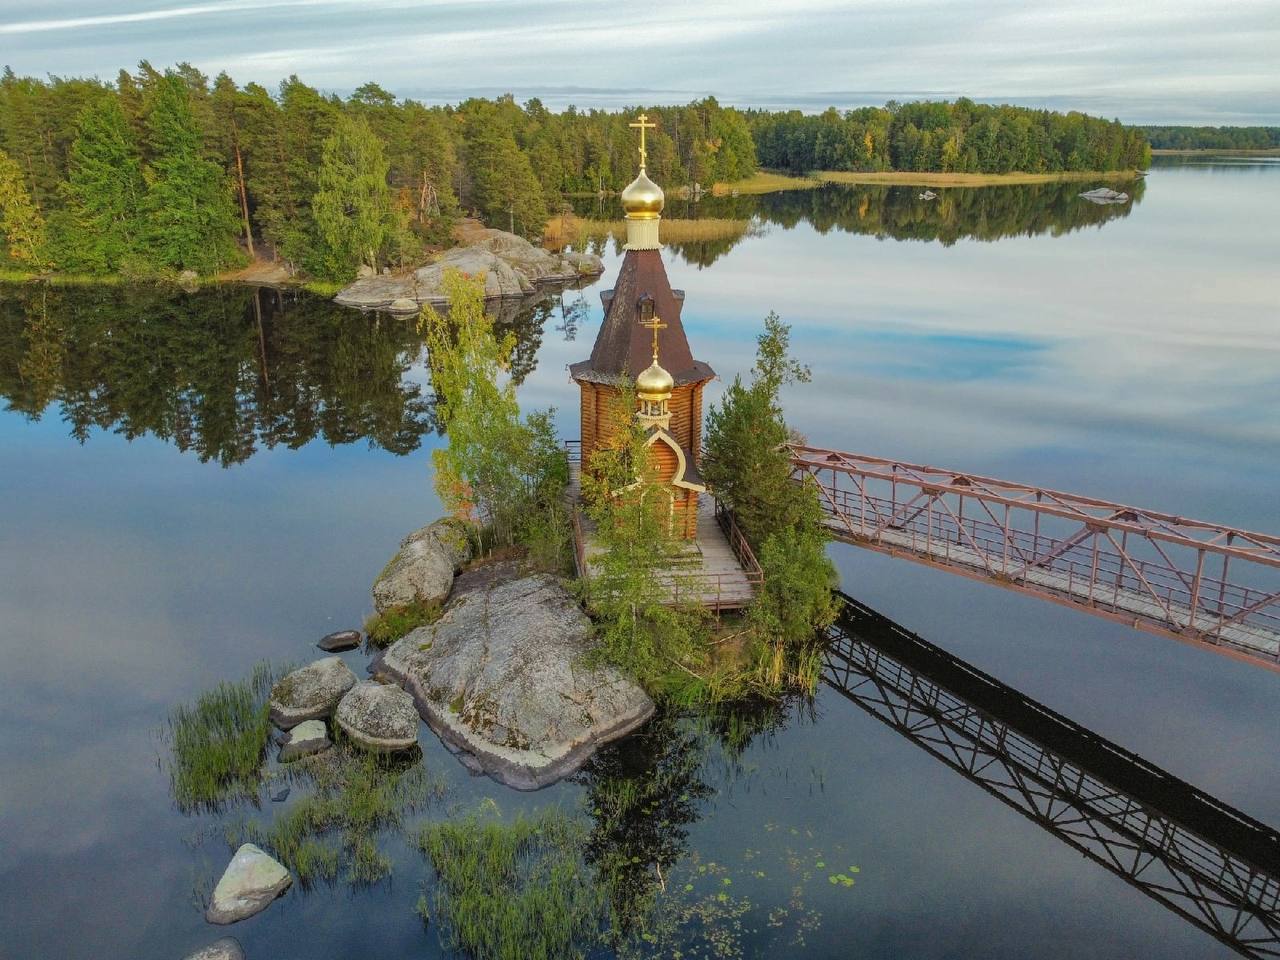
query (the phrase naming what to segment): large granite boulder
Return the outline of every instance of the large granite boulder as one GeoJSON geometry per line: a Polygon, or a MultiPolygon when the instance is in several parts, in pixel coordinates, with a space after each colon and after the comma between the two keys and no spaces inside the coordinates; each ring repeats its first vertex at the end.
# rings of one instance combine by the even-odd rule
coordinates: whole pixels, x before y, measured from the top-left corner
{"type": "Polygon", "coordinates": [[[208,922],[218,924],[229,924],[253,915],[264,909],[291,885],[292,877],[286,868],[254,844],[246,843],[238,849],[215,887],[206,915],[208,922]]]}
{"type": "Polygon", "coordinates": [[[286,675],[273,686],[269,697],[270,719],[281,729],[287,730],[307,720],[324,718],[331,715],[344,694],[356,684],[357,677],[338,656],[332,656],[315,661],[286,675]]]}
{"type": "Polygon", "coordinates": [[[363,680],[344,696],[335,713],[335,720],[344,732],[358,745],[370,750],[382,752],[392,752],[412,748],[417,742],[419,718],[412,699],[405,691],[396,686],[363,680]]]}
{"type": "Polygon", "coordinates": [[[588,619],[557,578],[545,575],[520,576],[515,564],[506,563],[467,572],[457,580],[454,599],[438,622],[416,629],[384,651],[373,668],[403,684],[433,730],[470,765],[510,786],[533,790],[573,773],[604,743],[627,734],[648,720],[655,706],[641,688],[613,667],[583,665],[592,629],[588,619]]]}
{"type": "Polygon", "coordinates": [[[444,281],[446,274],[453,270],[483,282],[485,300],[523,299],[534,293],[541,284],[568,284],[603,272],[603,262],[598,256],[584,253],[553,253],[513,234],[491,229],[474,231],[472,243],[445,251],[434,261],[406,274],[363,276],[335,295],[335,302],[364,309],[389,309],[406,313],[421,304],[445,305],[448,301],[444,281]]]}
{"type": "Polygon", "coordinates": [[[546,283],[565,283],[574,281],[584,276],[593,276],[603,272],[603,262],[599,257],[589,254],[553,252],[534,245],[524,238],[499,230],[491,229],[481,233],[471,249],[484,249],[506,262],[533,284],[546,283]]]}
{"type": "Polygon", "coordinates": [[[464,523],[446,518],[435,522],[412,533],[401,542],[401,548],[381,572],[373,585],[372,592],[375,609],[380,613],[390,608],[418,601],[442,602],[449,596],[455,572],[471,557],[471,546],[464,523]]]}

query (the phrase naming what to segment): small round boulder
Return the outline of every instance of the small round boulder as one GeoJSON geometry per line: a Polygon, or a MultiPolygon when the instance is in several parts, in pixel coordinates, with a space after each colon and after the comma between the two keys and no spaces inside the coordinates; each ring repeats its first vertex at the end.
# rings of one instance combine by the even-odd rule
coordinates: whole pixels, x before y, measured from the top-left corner
{"type": "Polygon", "coordinates": [[[341,729],[359,746],[378,752],[391,752],[408,749],[417,743],[419,719],[412,697],[397,686],[381,684],[373,681],[362,681],[354,686],[342,699],[336,710],[335,719],[341,729]]]}
{"type": "Polygon", "coordinates": [[[329,652],[340,652],[357,648],[362,643],[362,634],[357,630],[343,630],[326,635],[316,644],[320,649],[329,652]]]}
{"type": "Polygon", "coordinates": [[[286,763],[329,749],[332,745],[324,722],[320,720],[307,720],[291,729],[281,747],[278,758],[279,762],[286,763]]]}
{"type": "Polygon", "coordinates": [[[273,686],[269,700],[271,721],[282,729],[287,730],[306,720],[323,718],[329,716],[345,693],[356,684],[357,677],[338,656],[318,660],[286,675],[273,686]]]}

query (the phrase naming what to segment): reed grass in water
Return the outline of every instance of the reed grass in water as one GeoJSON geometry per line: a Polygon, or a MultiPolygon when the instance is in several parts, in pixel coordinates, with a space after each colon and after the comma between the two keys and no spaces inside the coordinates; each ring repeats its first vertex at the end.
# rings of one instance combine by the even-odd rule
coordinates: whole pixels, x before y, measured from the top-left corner
{"type": "MultiPolygon", "coordinates": [[[[438,874],[433,910],[446,949],[462,951],[476,960],[557,960],[584,956],[597,943],[606,912],[606,901],[581,859],[585,833],[583,825],[554,808],[526,818],[523,814],[508,822],[469,817],[461,820],[434,823],[422,828],[417,841],[438,874]]],[[[419,901],[419,915],[426,917],[426,901],[419,901]]]]}
{"type": "Polygon", "coordinates": [[[170,773],[172,793],[179,807],[185,811],[202,808],[215,808],[230,800],[254,795],[270,734],[267,697],[277,674],[264,662],[255,666],[250,676],[239,682],[222,682],[189,704],[178,707],[170,713],[168,729],[171,744],[170,773]]]}
{"type": "Polygon", "coordinates": [[[315,789],[266,826],[255,820],[229,824],[225,838],[231,848],[249,840],[263,847],[298,875],[304,886],[318,880],[333,881],[345,862],[347,881],[355,885],[374,883],[390,873],[392,861],[381,852],[375,839],[379,830],[401,826],[402,817],[444,794],[443,780],[429,776],[419,760],[407,766],[395,758],[358,753],[348,745],[339,745],[322,754],[295,762],[301,777],[314,781],[315,789]]]}

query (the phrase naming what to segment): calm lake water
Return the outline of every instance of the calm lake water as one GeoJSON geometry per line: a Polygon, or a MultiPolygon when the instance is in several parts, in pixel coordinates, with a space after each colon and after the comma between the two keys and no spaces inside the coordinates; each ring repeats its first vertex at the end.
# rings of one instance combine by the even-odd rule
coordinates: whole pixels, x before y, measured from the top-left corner
{"type": "MultiPolygon", "coordinates": [[[[65,291],[0,287],[0,833],[0,958],[177,958],[227,932],[205,925],[196,902],[228,860],[218,817],[181,815],[170,799],[161,734],[167,711],[222,679],[245,676],[257,660],[303,660],[322,633],[358,624],[370,608],[369,584],[404,534],[436,516],[429,451],[439,443],[420,343],[410,323],[342,310],[312,299],[234,289],[187,296],[123,290],[65,291]]],[[[1251,162],[1157,165],[1126,206],[1094,207],[1063,186],[946,190],[928,203],[912,188],[847,188],[705,202],[697,215],[754,217],[737,240],[668,249],[668,274],[687,294],[684,319],[694,353],[727,378],[749,367],[762,316],[774,309],[793,326],[794,351],[813,366],[813,381],[784,397],[793,424],[819,445],[937,464],[1274,532],[1280,531],[1280,278],[1276,265],[1280,164],[1251,162]]],[[[447,797],[411,821],[452,815],[490,797],[505,815],[554,803],[590,819],[596,793],[627,777],[658,784],[652,802],[679,828],[655,837],[645,818],[596,842],[635,852],[638,877],[663,863],[671,916],[686,925],[652,952],[713,956],[698,918],[708,911],[745,956],[1081,958],[1219,957],[1226,948],[1073,851],[829,689],[750,726],[674,717],[606,752],[578,780],[526,795],[468,776],[423,728],[424,763],[449,781],[447,797]]],[[[1280,825],[1280,676],[1076,612],[840,544],[832,548],[846,592],[992,675],[1264,822],[1280,825]]],[[[423,928],[412,907],[434,880],[428,864],[398,836],[389,837],[393,879],[364,890],[341,884],[300,890],[231,930],[252,957],[442,957],[436,928],[423,928]]],[[[504,321],[518,336],[522,403],[559,406],[563,434],[576,437],[576,395],[565,366],[588,355],[619,254],[609,246],[605,280],[504,321]]]]}

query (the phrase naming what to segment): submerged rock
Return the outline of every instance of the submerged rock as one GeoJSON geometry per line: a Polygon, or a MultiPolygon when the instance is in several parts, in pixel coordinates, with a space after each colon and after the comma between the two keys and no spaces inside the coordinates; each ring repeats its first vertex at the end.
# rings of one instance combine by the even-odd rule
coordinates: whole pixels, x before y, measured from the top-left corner
{"type": "Polygon", "coordinates": [[[271,803],[281,803],[288,799],[291,791],[291,787],[285,786],[270,796],[271,803]]]}
{"type": "Polygon", "coordinates": [[[356,648],[362,643],[362,634],[356,630],[344,630],[328,634],[317,643],[318,648],[327,652],[340,652],[356,648]]]}
{"type": "Polygon", "coordinates": [[[320,719],[331,715],[342,696],[356,684],[357,677],[338,656],[318,660],[286,675],[273,686],[269,699],[271,721],[282,729],[287,730],[306,720],[320,719]]]}
{"type": "Polygon", "coordinates": [[[278,757],[279,762],[286,763],[329,749],[332,745],[325,723],[318,719],[305,721],[292,728],[281,746],[278,757]]]}
{"type": "Polygon", "coordinates": [[[362,276],[337,294],[335,302],[364,309],[389,309],[408,312],[425,303],[442,305],[448,302],[443,283],[446,272],[452,269],[483,281],[485,298],[489,300],[522,298],[533,293],[539,285],[572,283],[584,277],[596,276],[603,272],[603,261],[595,255],[575,253],[553,253],[511,233],[492,229],[478,231],[472,243],[445,251],[437,261],[418,268],[410,273],[394,276],[362,276]]]}
{"type": "Polygon", "coordinates": [[[565,777],[579,768],[602,744],[631,732],[649,718],[655,707],[644,691],[612,666],[587,667],[581,662],[589,647],[590,621],[557,579],[546,575],[519,577],[516,564],[499,564],[460,576],[453,601],[437,623],[414,630],[382,653],[375,668],[406,686],[423,717],[448,745],[469,755],[482,770],[502,783],[522,789],[535,789],[565,777]]]}
{"type": "Polygon", "coordinates": [[[193,953],[187,955],[183,960],[244,960],[245,956],[242,947],[236,939],[229,937],[224,937],[193,953]]]}
{"type": "Polygon", "coordinates": [[[379,612],[416,601],[443,602],[448,596],[452,587],[454,574],[471,556],[471,548],[464,524],[447,518],[434,522],[411,534],[402,541],[400,549],[379,575],[372,588],[375,609],[379,612]]]}
{"type": "Polygon", "coordinates": [[[286,868],[254,844],[246,843],[238,849],[215,887],[205,918],[211,923],[220,924],[232,923],[253,915],[264,909],[291,885],[292,877],[286,868]]]}
{"type": "Polygon", "coordinates": [[[411,697],[398,687],[371,681],[362,681],[344,696],[335,713],[335,720],[345,733],[357,744],[368,749],[381,752],[391,752],[410,748],[417,743],[419,719],[411,697]]]}
{"type": "Polygon", "coordinates": [[[1129,194],[1104,187],[1100,187],[1079,194],[1078,196],[1096,204],[1115,204],[1124,203],[1129,200],[1129,194]]]}

